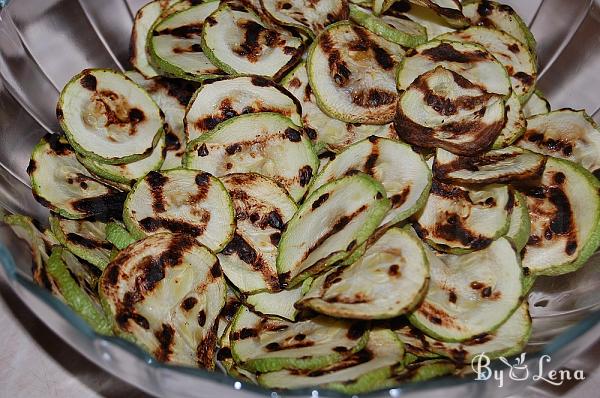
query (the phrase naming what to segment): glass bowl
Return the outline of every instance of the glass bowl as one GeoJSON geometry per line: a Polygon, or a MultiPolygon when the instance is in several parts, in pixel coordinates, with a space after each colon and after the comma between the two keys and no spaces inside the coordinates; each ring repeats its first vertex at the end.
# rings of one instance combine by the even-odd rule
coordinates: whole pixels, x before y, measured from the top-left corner
{"type": "MultiPolygon", "coordinates": [[[[54,114],[59,90],[73,75],[88,67],[105,67],[124,70],[128,65],[129,37],[134,13],[147,0],[12,0],[0,0],[0,207],[12,212],[26,214],[41,220],[47,219],[47,211],[32,198],[26,169],[32,148],[45,133],[60,130],[54,114]]],[[[0,274],[28,307],[54,331],[83,355],[110,373],[153,395],[190,397],[319,396],[343,396],[334,392],[312,389],[274,392],[236,380],[223,374],[162,364],[134,345],[118,338],[101,336],[95,333],[69,308],[31,281],[31,258],[28,248],[4,225],[0,225],[0,274]]],[[[600,39],[600,0],[517,0],[504,2],[513,6],[530,26],[537,40],[540,68],[539,87],[549,99],[554,109],[568,107],[585,110],[600,123],[600,39]]],[[[534,326],[525,361],[531,375],[552,369],[575,366],[590,373],[598,363],[590,347],[600,339],[600,254],[596,253],[584,268],[575,273],[553,278],[539,277],[529,298],[534,326]]],[[[551,394],[550,384],[532,377],[519,381],[504,377],[502,388],[497,380],[476,381],[472,374],[462,378],[451,377],[365,394],[369,397],[428,397],[523,396],[543,390],[551,394]]],[[[508,371],[504,365],[496,362],[491,369],[508,371]]]]}

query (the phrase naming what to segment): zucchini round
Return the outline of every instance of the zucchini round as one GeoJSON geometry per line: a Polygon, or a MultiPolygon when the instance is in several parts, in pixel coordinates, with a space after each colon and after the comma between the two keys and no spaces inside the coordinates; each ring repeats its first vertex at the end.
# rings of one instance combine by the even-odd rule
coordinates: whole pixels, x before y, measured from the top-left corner
{"type": "Polygon", "coordinates": [[[367,246],[365,253],[354,263],[347,267],[339,267],[317,277],[308,292],[297,305],[303,308],[308,308],[323,314],[336,317],[359,319],[387,319],[412,311],[420,302],[426,293],[429,275],[428,262],[419,239],[405,230],[397,228],[389,229],[373,243],[367,246]]]}
{"type": "Polygon", "coordinates": [[[487,246],[495,239],[505,234],[509,226],[509,218],[512,200],[507,185],[491,185],[475,188],[469,188],[446,184],[434,179],[430,195],[423,209],[416,220],[415,228],[420,237],[438,249],[443,251],[459,253],[481,249],[487,246]]]}
{"type": "Polygon", "coordinates": [[[349,11],[347,0],[288,0],[284,1],[274,0],[260,0],[263,11],[278,24],[295,28],[300,30],[309,36],[313,37],[321,32],[326,26],[339,21],[348,19],[349,11]]]}
{"type": "Polygon", "coordinates": [[[308,53],[307,64],[308,78],[320,109],[330,116],[349,123],[385,124],[393,120],[397,94],[394,82],[395,65],[405,53],[398,44],[390,42],[357,25],[344,21],[331,25],[316,38],[308,53]]]}
{"type": "Polygon", "coordinates": [[[600,183],[594,176],[582,167],[569,161],[555,158],[548,158],[544,172],[539,182],[532,182],[533,185],[524,187],[521,191],[527,198],[527,204],[531,221],[531,235],[523,252],[523,265],[534,275],[558,275],[574,271],[581,267],[600,245],[600,197],[599,193],[600,183]]]}
{"type": "Polygon", "coordinates": [[[469,25],[469,20],[463,15],[461,2],[458,0],[409,0],[409,2],[419,6],[429,8],[437,14],[450,25],[456,28],[463,28],[469,25]]]}
{"type": "Polygon", "coordinates": [[[532,179],[540,176],[543,171],[546,160],[544,156],[513,146],[500,149],[492,150],[476,156],[458,156],[442,149],[437,149],[433,169],[433,174],[438,179],[457,183],[472,184],[493,183],[532,179]]]}
{"type": "Polygon", "coordinates": [[[390,208],[390,202],[382,185],[372,178],[362,173],[357,173],[325,184],[311,194],[304,202],[287,226],[281,237],[277,261],[277,268],[282,286],[293,286],[311,275],[317,274],[332,265],[342,261],[351,254],[352,250],[363,244],[381,222],[390,208]]]}
{"type": "Polygon", "coordinates": [[[537,76],[537,69],[535,56],[530,51],[527,46],[508,34],[500,30],[479,26],[475,26],[458,32],[448,33],[438,37],[437,40],[445,40],[476,43],[482,46],[496,58],[505,68],[510,77],[513,90],[523,103],[533,93],[537,76]]]}
{"type": "Polygon", "coordinates": [[[283,369],[297,369],[301,370],[318,369],[336,363],[360,350],[366,345],[369,335],[368,324],[363,321],[350,322],[322,316],[294,323],[287,321],[261,317],[253,313],[247,308],[242,306],[234,318],[232,329],[230,334],[231,348],[234,360],[243,367],[249,370],[262,373],[275,371],[283,369]]]}
{"type": "Polygon", "coordinates": [[[158,77],[151,79],[145,79],[140,74],[133,72],[126,72],[126,75],[146,90],[164,112],[166,125],[164,128],[165,132],[165,150],[164,161],[161,166],[161,169],[166,170],[173,168],[181,167],[187,143],[183,122],[187,105],[198,87],[196,82],[180,79],[175,79],[164,77],[158,77]]]}
{"type": "Polygon", "coordinates": [[[209,1],[189,7],[185,7],[162,19],[157,22],[148,36],[147,48],[149,53],[151,64],[163,73],[168,75],[185,79],[200,81],[223,73],[214,65],[203,51],[201,45],[201,33],[204,20],[219,7],[219,1],[209,1]]]}
{"type": "Polygon", "coordinates": [[[211,61],[221,69],[230,74],[252,74],[270,77],[276,80],[283,76],[300,58],[304,48],[302,39],[288,31],[281,29],[276,30],[267,26],[255,13],[237,5],[223,3],[205,22],[202,29],[202,48],[211,61]]]}
{"type": "Polygon", "coordinates": [[[319,107],[313,91],[309,83],[305,63],[302,62],[281,81],[282,85],[287,89],[302,103],[302,125],[314,144],[317,151],[329,151],[338,152],[347,146],[372,135],[380,136],[388,138],[398,138],[392,123],[381,126],[375,125],[346,123],[325,114],[319,107]]]}
{"type": "Polygon", "coordinates": [[[437,13],[430,8],[411,3],[407,0],[399,0],[401,1],[396,1],[385,11],[385,15],[389,15],[401,18],[408,18],[422,26],[426,29],[427,39],[429,41],[442,34],[455,31],[455,28],[453,27],[437,13]]]}
{"type": "Polygon", "coordinates": [[[400,384],[415,383],[421,382],[446,375],[452,374],[458,369],[454,362],[444,359],[431,359],[407,364],[406,366],[397,366],[392,373],[392,374],[384,383],[380,384],[380,388],[386,387],[389,388],[396,387],[400,384]]]}
{"type": "Polygon", "coordinates": [[[220,123],[237,115],[262,112],[275,112],[287,117],[298,126],[302,125],[301,115],[302,111],[300,103],[285,89],[272,81],[260,76],[241,76],[229,78],[223,78],[205,81],[189,103],[184,121],[188,143],[213,129],[220,123]]]}
{"type": "Polygon", "coordinates": [[[551,107],[548,101],[539,90],[535,90],[534,92],[523,106],[523,113],[526,118],[529,118],[536,115],[541,114],[549,113],[551,111],[551,107]]]}
{"type": "Polygon", "coordinates": [[[355,170],[363,172],[378,180],[384,187],[392,205],[391,209],[382,222],[382,225],[392,225],[407,218],[419,210],[426,203],[431,183],[431,171],[421,156],[413,151],[409,145],[394,140],[372,136],[350,146],[331,160],[317,176],[310,189],[311,193],[323,185],[334,180],[342,177],[355,170]]]}
{"type": "Polygon", "coordinates": [[[217,318],[225,303],[226,285],[218,260],[206,247],[202,246],[191,236],[180,234],[159,233],[138,241],[119,253],[103,272],[99,285],[99,290],[102,302],[111,317],[115,331],[119,334],[131,338],[160,361],[213,369],[217,338],[216,334],[217,318]]]}
{"type": "Polygon", "coordinates": [[[72,253],[78,257],[92,264],[102,270],[109,263],[113,246],[106,238],[106,223],[99,221],[71,220],[56,216],[51,216],[49,220],[52,232],[59,242],[64,246],[72,253]]]}
{"type": "Polygon", "coordinates": [[[233,358],[231,350],[231,343],[230,336],[232,324],[229,322],[219,342],[219,349],[217,353],[217,360],[224,368],[228,375],[254,384],[258,384],[256,375],[253,373],[237,365],[233,358]]]}
{"type": "Polygon", "coordinates": [[[394,126],[400,138],[414,145],[427,148],[441,148],[459,155],[472,156],[489,148],[503,128],[505,121],[504,101],[500,95],[487,93],[477,85],[473,84],[454,71],[439,66],[434,69],[419,76],[400,96],[394,126]]]}
{"type": "Polygon", "coordinates": [[[507,97],[511,92],[511,83],[507,71],[499,61],[483,47],[477,44],[448,41],[432,40],[412,50],[398,67],[397,84],[399,90],[406,90],[419,76],[440,66],[452,71],[459,75],[480,89],[480,91],[507,97]]]}
{"type": "Polygon", "coordinates": [[[275,293],[267,292],[262,292],[249,295],[245,299],[245,305],[257,313],[266,316],[275,316],[289,320],[294,321],[298,312],[295,305],[304,295],[311,286],[312,279],[308,278],[302,284],[288,290],[283,290],[275,293]]]}
{"type": "Polygon", "coordinates": [[[221,123],[208,134],[204,134],[188,144],[184,165],[188,168],[203,170],[217,176],[221,176],[231,173],[240,173],[255,172],[271,178],[286,189],[295,201],[299,201],[305,194],[318,167],[319,163],[310,141],[299,127],[295,126],[289,119],[277,113],[262,112],[234,117],[221,123]]]}
{"type": "Polygon", "coordinates": [[[494,142],[492,146],[493,149],[497,149],[509,146],[519,139],[524,133],[527,126],[527,122],[524,114],[522,110],[522,106],[514,90],[505,102],[505,124],[494,142]]]}
{"type": "Polygon", "coordinates": [[[123,219],[127,228],[135,238],[141,238],[145,236],[162,232],[183,233],[191,236],[210,249],[216,252],[220,251],[233,237],[235,228],[234,210],[230,197],[223,185],[218,179],[205,172],[180,169],[174,169],[166,171],[158,172],[154,171],[149,173],[134,186],[126,199],[123,214],[123,219]]]}
{"type": "Polygon", "coordinates": [[[246,174],[231,174],[220,178],[232,199],[233,206],[235,210],[236,228],[233,237],[218,256],[223,270],[229,281],[243,293],[247,293],[267,290],[272,291],[280,290],[276,265],[277,247],[282,231],[296,211],[297,207],[295,203],[282,188],[273,181],[258,174],[250,173],[246,174]]]}
{"type": "Polygon", "coordinates": [[[516,145],[529,150],[551,156],[569,160],[578,163],[595,174],[600,175],[600,131],[596,123],[583,110],[562,109],[537,115],[528,119],[526,132],[516,145]]]}
{"type": "Polygon", "coordinates": [[[390,330],[378,329],[371,332],[366,346],[360,351],[340,361],[319,369],[299,371],[295,370],[284,370],[262,374],[258,378],[259,384],[269,388],[296,388],[322,386],[327,389],[337,390],[349,394],[356,394],[378,388],[378,382],[385,380],[391,373],[391,367],[399,362],[404,354],[403,345],[390,330]]]}
{"type": "Polygon", "coordinates": [[[415,47],[424,43],[427,41],[427,32],[425,28],[417,23],[407,18],[401,18],[391,15],[386,15],[376,16],[365,9],[355,5],[350,5],[350,19],[359,25],[389,41],[396,43],[404,47],[415,47]]]}
{"type": "Polygon", "coordinates": [[[101,183],[91,175],[77,159],[75,152],[65,139],[55,134],[46,134],[34,148],[27,170],[30,177],[34,197],[39,203],[64,217],[72,219],[78,219],[96,216],[108,217],[113,216],[118,216],[121,212],[126,193],[117,190],[101,183]]]}
{"type": "Polygon", "coordinates": [[[164,121],[164,115],[149,95],[140,87],[121,73],[106,69],[86,69],[71,79],[61,91],[56,111],[59,122],[73,148],[82,155],[100,162],[115,164],[129,163],[150,156],[160,137],[164,121]]]}
{"type": "Polygon", "coordinates": [[[514,196],[514,205],[510,217],[510,222],[508,231],[506,233],[506,237],[511,239],[517,251],[520,252],[527,245],[531,230],[531,222],[527,205],[527,201],[525,196],[519,192],[513,190],[512,192],[514,196]]]}
{"type": "Polygon", "coordinates": [[[507,320],[519,305],[521,300],[523,276],[519,256],[508,239],[500,238],[484,249],[469,254],[436,256],[431,250],[425,247],[425,251],[430,264],[430,278],[429,289],[419,308],[409,315],[409,319],[412,324],[430,336],[443,341],[456,342],[468,340],[485,333],[491,333],[507,320]]]}

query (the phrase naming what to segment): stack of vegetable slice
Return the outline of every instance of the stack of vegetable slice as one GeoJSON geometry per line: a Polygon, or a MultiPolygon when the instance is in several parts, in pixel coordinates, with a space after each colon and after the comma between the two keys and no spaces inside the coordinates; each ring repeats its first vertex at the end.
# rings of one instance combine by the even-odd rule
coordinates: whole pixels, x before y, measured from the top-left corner
{"type": "Polygon", "coordinates": [[[600,163],[600,130],[583,110],[553,110],[536,87],[537,70],[534,38],[512,8],[492,2],[425,1],[265,0],[257,1],[153,1],[138,11],[132,34],[131,72],[124,73],[103,69],[88,69],[75,76],[61,92],[56,114],[64,133],[45,136],[33,150],[28,170],[35,198],[52,212],[45,230],[25,216],[9,215],[3,218],[32,247],[34,280],[76,311],[98,333],[119,335],[139,345],[160,361],[209,369],[220,368],[241,380],[271,388],[322,387],[352,394],[453,373],[481,351],[492,357],[514,355],[524,349],[532,329],[526,296],[537,275],[558,275],[579,269],[600,244],[600,163]]]}

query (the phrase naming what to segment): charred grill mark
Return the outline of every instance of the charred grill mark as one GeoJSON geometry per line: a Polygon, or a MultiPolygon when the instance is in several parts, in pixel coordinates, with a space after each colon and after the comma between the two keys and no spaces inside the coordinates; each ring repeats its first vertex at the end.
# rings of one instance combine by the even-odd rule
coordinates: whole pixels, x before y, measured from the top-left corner
{"type": "Polygon", "coordinates": [[[411,189],[410,185],[407,185],[407,186],[403,188],[401,192],[393,195],[389,198],[391,202],[392,206],[392,208],[397,208],[403,205],[406,201],[411,191],[411,189]]]}
{"type": "Polygon", "coordinates": [[[324,291],[325,290],[329,289],[332,285],[338,283],[342,281],[341,275],[343,274],[344,268],[342,267],[338,267],[333,271],[326,276],[323,286],[324,291]]]}
{"type": "Polygon", "coordinates": [[[301,82],[299,78],[295,77],[288,82],[289,87],[295,89],[300,87],[302,83],[301,82]]]}
{"type": "Polygon", "coordinates": [[[485,51],[478,50],[471,52],[463,52],[457,51],[450,43],[442,43],[437,46],[422,51],[422,55],[424,55],[434,62],[440,62],[444,61],[460,63],[479,62],[490,58],[485,51]]]}
{"type": "Polygon", "coordinates": [[[232,240],[228,243],[221,253],[228,256],[231,255],[236,254],[240,260],[252,267],[252,269],[262,274],[264,279],[271,288],[279,288],[279,281],[276,275],[274,275],[262,255],[255,250],[245,239],[235,232],[232,240]]]}
{"type": "Polygon", "coordinates": [[[450,199],[470,201],[470,196],[469,198],[468,192],[457,186],[446,184],[436,180],[432,180],[431,193],[437,196],[450,199]]]}
{"type": "Polygon", "coordinates": [[[206,143],[202,143],[198,149],[197,152],[198,156],[203,157],[208,156],[209,154],[209,153],[206,143]]]}
{"type": "Polygon", "coordinates": [[[167,91],[169,96],[175,98],[179,103],[183,107],[187,106],[192,96],[199,86],[198,82],[193,82],[188,80],[171,78],[163,77],[158,77],[156,81],[158,85],[164,87],[167,91]]]}
{"type": "Polygon", "coordinates": [[[121,217],[123,209],[123,204],[128,193],[114,190],[109,188],[109,193],[95,197],[84,198],[73,201],[71,205],[76,210],[89,216],[93,216],[105,218],[113,218],[118,219],[121,217]]]}
{"type": "Polygon", "coordinates": [[[368,108],[374,108],[378,107],[385,106],[396,103],[397,95],[394,91],[394,93],[385,90],[373,88],[371,88],[364,90],[354,91],[351,96],[352,102],[357,105],[361,107],[368,108]]]}
{"type": "Polygon", "coordinates": [[[311,179],[313,174],[313,170],[311,166],[309,165],[304,165],[299,171],[299,183],[301,187],[307,186],[311,179]]]}
{"type": "Polygon", "coordinates": [[[565,248],[565,253],[568,255],[573,255],[575,252],[578,246],[576,241],[573,241],[571,240],[567,242],[565,248]]]}
{"type": "Polygon", "coordinates": [[[288,139],[292,142],[300,142],[301,140],[301,133],[298,131],[294,129],[290,128],[286,128],[286,129],[284,133],[287,138],[288,139]]]}
{"type": "Polygon", "coordinates": [[[451,317],[444,311],[435,307],[428,303],[424,302],[419,309],[419,310],[429,321],[438,325],[445,325],[451,327],[455,325],[451,317]]]}
{"type": "Polygon", "coordinates": [[[174,338],[175,332],[173,328],[168,324],[163,323],[161,329],[154,334],[159,343],[159,347],[155,350],[154,355],[158,360],[163,361],[168,361],[172,352],[172,346],[174,342],[174,338]]]}
{"type": "Polygon", "coordinates": [[[198,315],[197,320],[198,318],[198,323],[200,327],[204,327],[206,322],[206,312],[203,310],[201,310],[198,315]]]}
{"type": "Polygon", "coordinates": [[[206,223],[203,225],[188,223],[190,222],[175,219],[171,219],[156,217],[147,217],[139,221],[139,223],[142,229],[147,232],[155,232],[162,228],[174,233],[181,233],[193,236],[199,236],[203,234],[206,228],[206,223]]]}
{"type": "Polygon", "coordinates": [[[66,237],[68,241],[72,242],[77,245],[85,247],[89,249],[102,249],[111,250],[112,246],[109,242],[93,239],[74,233],[67,233],[66,237]]]}
{"type": "Polygon", "coordinates": [[[217,260],[212,266],[210,270],[211,277],[215,279],[220,277],[223,275],[219,261],[217,260]]]}
{"type": "Polygon", "coordinates": [[[199,130],[206,130],[206,131],[214,129],[221,121],[226,120],[223,118],[212,116],[207,116],[207,117],[197,120],[194,123],[195,128],[199,130]]]}
{"type": "Polygon", "coordinates": [[[353,304],[362,304],[369,303],[371,300],[361,293],[358,293],[351,297],[340,295],[336,295],[332,297],[325,298],[324,301],[328,303],[332,303],[353,304]]]}
{"type": "Polygon", "coordinates": [[[236,152],[240,152],[242,148],[240,144],[236,143],[229,145],[225,148],[225,150],[228,155],[232,155],[236,153],[236,152]]]}
{"type": "Polygon", "coordinates": [[[350,327],[346,335],[349,339],[353,340],[357,340],[362,337],[367,330],[368,325],[367,322],[362,321],[358,321],[358,322],[353,323],[350,327]]]}
{"type": "Polygon", "coordinates": [[[154,31],[154,35],[169,35],[174,36],[179,38],[190,39],[201,34],[202,32],[202,24],[190,24],[188,25],[180,26],[175,28],[169,29],[164,29],[160,31],[154,31]]]}
{"type": "Polygon", "coordinates": [[[106,272],[106,278],[105,280],[111,285],[116,285],[118,281],[120,269],[119,268],[119,264],[113,263],[109,266],[109,268],[106,272]]]}
{"type": "Polygon", "coordinates": [[[389,266],[388,271],[388,275],[395,277],[401,276],[400,268],[398,264],[393,264],[389,266]]]}
{"type": "Polygon", "coordinates": [[[517,79],[522,83],[527,86],[529,86],[533,85],[535,79],[534,76],[529,75],[524,72],[520,71],[511,76],[517,79]]]}
{"type": "Polygon", "coordinates": [[[262,52],[262,47],[261,38],[264,42],[264,45],[271,48],[285,44],[285,41],[280,38],[280,34],[273,30],[268,29],[256,22],[251,20],[237,21],[237,24],[244,33],[244,41],[232,50],[237,54],[246,58],[253,63],[257,62],[262,52]]]}
{"type": "Polygon", "coordinates": [[[95,76],[90,73],[90,71],[85,71],[83,76],[80,78],[80,82],[81,86],[90,91],[96,91],[97,87],[97,80],[95,76]]]}
{"type": "Polygon", "coordinates": [[[508,50],[515,54],[518,54],[520,52],[520,48],[519,47],[516,43],[513,43],[507,46],[508,50]]]}
{"type": "Polygon", "coordinates": [[[251,79],[251,83],[256,86],[261,87],[274,86],[273,82],[266,78],[261,76],[252,76],[251,79]]]}
{"type": "Polygon", "coordinates": [[[317,134],[316,130],[310,127],[307,126],[303,128],[305,132],[309,138],[309,139],[313,141],[317,139],[317,134]]]}
{"type": "Polygon", "coordinates": [[[168,151],[178,151],[182,146],[179,137],[171,131],[170,132],[170,127],[166,127],[168,128],[165,128],[166,133],[165,136],[165,149],[168,151]]]}
{"type": "Polygon", "coordinates": [[[243,328],[239,331],[236,331],[232,332],[230,336],[230,340],[233,341],[242,340],[250,338],[258,337],[258,330],[254,328],[243,328]]]}
{"type": "Polygon", "coordinates": [[[573,228],[572,225],[572,220],[573,216],[571,206],[568,198],[561,189],[553,187],[549,187],[548,192],[548,200],[555,206],[556,210],[553,218],[550,222],[550,227],[553,232],[560,235],[567,234],[571,232],[573,228]]]}
{"type": "Polygon", "coordinates": [[[198,345],[196,350],[196,354],[197,362],[199,366],[207,369],[213,369],[217,338],[217,323],[215,323],[211,329],[206,332],[201,341],[198,345]]]}
{"type": "Polygon", "coordinates": [[[145,179],[150,189],[150,193],[152,197],[152,208],[154,212],[161,213],[166,211],[164,200],[163,189],[168,181],[168,177],[156,171],[152,171],[148,173],[145,179]]]}
{"type": "Polygon", "coordinates": [[[312,203],[311,208],[314,210],[320,207],[329,197],[329,193],[324,193],[312,203]]]}
{"type": "Polygon", "coordinates": [[[481,290],[481,297],[483,298],[487,298],[491,296],[492,294],[492,288],[489,286],[486,287],[482,289],[481,290]]]}
{"type": "Polygon", "coordinates": [[[346,251],[350,251],[354,249],[357,243],[357,240],[355,239],[351,241],[348,245],[346,249],[346,251]]]}
{"type": "Polygon", "coordinates": [[[314,342],[310,340],[300,341],[296,341],[287,342],[282,344],[275,342],[270,343],[265,346],[265,349],[270,352],[272,352],[302,348],[314,346],[314,342]]]}
{"type": "Polygon", "coordinates": [[[454,290],[450,290],[449,293],[449,302],[454,303],[456,303],[457,299],[457,296],[454,290]]]}
{"type": "Polygon", "coordinates": [[[485,17],[489,16],[493,13],[494,9],[493,5],[490,1],[484,0],[485,1],[481,1],[477,8],[477,12],[480,16],[485,17]]]}
{"type": "Polygon", "coordinates": [[[284,223],[280,214],[275,210],[274,210],[269,213],[267,217],[267,221],[268,225],[275,229],[280,230],[280,231],[284,229],[284,223]]]}
{"type": "Polygon", "coordinates": [[[190,311],[197,303],[198,302],[197,298],[193,297],[187,297],[181,304],[181,308],[186,311],[190,311]]]}
{"type": "Polygon", "coordinates": [[[73,153],[73,149],[68,143],[61,140],[62,136],[58,134],[53,134],[47,133],[43,139],[47,142],[54,154],[61,156],[67,156],[73,153]]]}
{"type": "Polygon", "coordinates": [[[281,238],[281,233],[277,232],[270,235],[270,241],[273,246],[277,246],[278,245],[281,238]]]}
{"type": "Polygon", "coordinates": [[[373,170],[376,164],[379,157],[379,150],[377,146],[373,145],[371,152],[368,156],[364,166],[365,170],[365,172],[372,175],[373,174],[373,170]]]}
{"type": "Polygon", "coordinates": [[[137,108],[133,108],[129,110],[128,115],[129,121],[133,123],[139,123],[145,120],[145,116],[143,111],[137,108]]]}

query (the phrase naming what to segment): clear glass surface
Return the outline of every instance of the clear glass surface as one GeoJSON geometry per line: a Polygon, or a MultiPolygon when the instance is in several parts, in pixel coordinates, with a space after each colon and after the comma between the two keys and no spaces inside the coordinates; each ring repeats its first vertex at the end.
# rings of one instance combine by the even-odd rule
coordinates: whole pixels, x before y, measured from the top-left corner
{"type": "MultiPolygon", "coordinates": [[[[0,206],[12,212],[28,214],[42,221],[47,218],[47,211],[33,199],[25,170],[33,147],[46,132],[59,130],[54,112],[59,90],[71,76],[88,67],[127,68],[129,39],[133,15],[147,0],[14,0],[10,2],[0,0],[0,206]]],[[[154,395],[193,397],[316,396],[312,389],[276,393],[235,380],[223,374],[159,364],[140,349],[124,340],[97,335],[67,307],[31,282],[31,257],[27,248],[6,226],[0,225],[0,274],[25,303],[52,329],[85,356],[109,372],[154,395]]],[[[512,5],[529,25],[537,40],[540,66],[539,87],[549,99],[554,109],[565,107],[584,109],[600,122],[600,0],[514,0],[504,2],[512,5]]],[[[539,277],[529,298],[535,331],[527,348],[530,371],[534,373],[541,355],[550,354],[553,362],[544,365],[546,370],[563,366],[576,356],[578,365],[593,370],[599,361],[589,357],[588,347],[600,338],[600,276],[599,272],[600,254],[596,253],[584,268],[575,273],[553,278],[539,277]]],[[[501,390],[494,381],[479,382],[468,376],[464,378],[449,378],[408,385],[364,395],[371,397],[424,397],[527,396],[533,382],[507,380],[501,390]]],[[[318,397],[342,396],[334,392],[319,390],[318,397]]]]}

